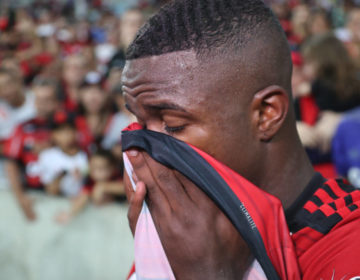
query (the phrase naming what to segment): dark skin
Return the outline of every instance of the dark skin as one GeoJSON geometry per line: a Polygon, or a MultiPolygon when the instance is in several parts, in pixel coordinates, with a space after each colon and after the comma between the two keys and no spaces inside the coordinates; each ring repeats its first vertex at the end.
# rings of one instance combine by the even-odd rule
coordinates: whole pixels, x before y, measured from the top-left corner
{"type": "MultiPolygon", "coordinates": [[[[225,164],[264,190],[278,197],[286,208],[290,205],[306,186],[314,172],[305,154],[298,138],[286,84],[271,83],[271,77],[258,77],[249,63],[241,59],[227,63],[222,59],[212,58],[211,62],[199,61],[193,51],[181,51],[167,54],[128,61],[123,72],[124,93],[128,109],[135,114],[139,122],[148,129],[171,135],[199,148],[225,164]],[[239,65],[244,67],[233,67],[239,65]]],[[[137,191],[133,192],[128,178],[125,178],[126,191],[130,204],[128,215],[131,229],[134,234],[137,219],[144,200],[148,203],[153,219],[171,266],[177,279],[240,279],[253,260],[251,253],[239,234],[224,215],[204,193],[182,175],[159,164],[142,151],[133,150],[126,152],[134,168],[137,191]]],[[[246,59],[255,59],[249,55],[246,59]]]]}

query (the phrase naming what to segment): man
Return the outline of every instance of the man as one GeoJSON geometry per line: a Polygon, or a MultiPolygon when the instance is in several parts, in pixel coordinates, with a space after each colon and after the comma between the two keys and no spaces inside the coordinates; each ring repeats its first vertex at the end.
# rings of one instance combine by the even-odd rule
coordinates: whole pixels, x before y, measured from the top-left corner
{"type": "Polygon", "coordinates": [[[36,217],[30,197],[24,191],[30,189],[34,190],[42,188],[36,167],[36,163],[39,153],[50,145],[50,128],[48,124],[48,120],[54,113],[59,104],[57,94],[57,83],[53,80],[44,78],[40,78],[34,81],[33,90],[35,97],[36,116],[24,123],[18,126],[10,139],[4,144],[4,154],[7,159],[6,168],[11,188],[24,214],[28,220],[34,220],[36,217]]]}
{"type": "Polygon", "coordinates": [[[64,60],[63,65],[62,77],[63,83],[62,85],[65,99],[64,102],[65,109],[70,112],[75,112],[78,108],[79,94],[78,90],[79,86],[83,80],[87,72],[87,62],[85,56],[78,54],[68,55],[64,60]]]}
{"type": "MultiPolygon", "coordinates": [[[[291,231],[303,279],[349,279],[359,274],[360,242],[350,233],[359,228],[358,192],[342,182],[328,181],[315,173],[305,153],[297,134],[291,96],[291,79],[292,65],[287,41],[279,24],[269,9],[259,0],[218,1],[212,0],[196,0],[190,1],[176,0],[166,6],[143,26],[128,50],[127,61],[123,74],[123,88],[128,109],[135,114],[140,124],[146,129],[167,134],[184,141],[207,153],[247,179],[258,187],[280,199],[286,212],[288,224],[291,231]],[[341,224],[348,223],[351,227],[340,233],[341,224]]],[[[176,279],[241,279],[253,261],[253,257],[247,245],[231,223],[212,201],[190,181],[178,173],[156,162],[144,152],[134,149],[126,152],[134,168],[137,190],[133,193],[127,177],[125,181],[130,206],[128,216],[133,234],[142,203],[146,200],[163,246],[176,279]]]]}
{"type": "MultiPolygon", "coordinates": [[[[19,124],[28,120],[34,117],[35,113],[34,99],[32,94],[29,92],[25,92],[21,75],[19,70],[16,64],[13,70],[8,64],[6,68],[4,65],[0,69],[0,144],[1,154],[2,156],[3,145],[7,139],[11,136],[15,129],[19,124]]],[[[0,158],[0,188],[7,188],[9,184],[4,168],[4,160],[0,158]]]]}
{"type": "Polygon", "coordinates": [[[0,99],[1,97],[0,106],[0,140],[5,140],[10,137],[14,130],[17,125],[34,117],[35,113],[34,99],[33,96],[30,92],[25,93],[22,79],[19,74],[10,69],[4,68],[0,68],[0,99]]]}

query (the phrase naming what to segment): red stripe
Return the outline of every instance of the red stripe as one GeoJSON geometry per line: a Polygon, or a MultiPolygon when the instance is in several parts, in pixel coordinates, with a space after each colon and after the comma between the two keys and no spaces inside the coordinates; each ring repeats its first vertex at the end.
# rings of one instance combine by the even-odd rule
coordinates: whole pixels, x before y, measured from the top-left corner
{"type": "Polygon", "coordinates": [[[346,206],[346,205],[345,201],[343,197],[340,198],[335,200],[334,202],[336,206],[337,209],[340,209],[346,206]]]}
{"type": "Polygon", "coordinates": [[[335,195],[339,197],[343,197],[347,195],[348,195],[348,193],[341,189],[335,179],[331,179],[326,182],[326,183],[331,189],[335,194],[335,195]]]}
{"type": "Polygon", "coordinates": [[[126,280],[130,279],[130,277],[134,274],[136,270],[135,267],[135,262],[132,266],[132,267],[126,279],[128,279],[126,280]]]}
{"type": "Polygon", "coordinates": [[[317,190],[314,195],[315,195],[325,204],[329,204],[327,203],[333,202],[334,199],[330,197],[330,195],[323,189],[321,188],[317,190]]]}
{"type": "Polygon", "coordinates": [[[331,206],[327,204],[323,204],[319,209],[327,216],[329,216],[335,213],[335,211],[331,206]]]}
{"type": "Polygon", "coordinates": [[[311,213],[313,213],[320,208],[313,202],[312,201],[308,201],[304,206],[303,208],[311,213]]]}
{"type": "Polygon", "coordinates": [[[354,203],[358,201],[360,201],[360,191],[358,190],[356,190],[350,193],[350,194],[352,198],[353,202],[354,203]]]}
{"type": "Polygon", "coordinates": [[[122,130],[125,131],[130,131],[143,129],[143,128],[139,123],[135,122],[132,123],[127,127],[124,129],[122,130]]]}
{"type": "Polygon", "coordinates": [[[296,252],[298,257],[310,247],[320,239],[323,237],[323,234],[309,227],[304,228],[298,232],[292,235],[292,241],[293,239],[295,246],[296,244],[296,252]]]}
{"type": "Polygon", "coordinates": [[[351,211],[348,207],[344,207],[340,209],[336,212],[343,218],[343,219],[352,212],[351,211]]]}

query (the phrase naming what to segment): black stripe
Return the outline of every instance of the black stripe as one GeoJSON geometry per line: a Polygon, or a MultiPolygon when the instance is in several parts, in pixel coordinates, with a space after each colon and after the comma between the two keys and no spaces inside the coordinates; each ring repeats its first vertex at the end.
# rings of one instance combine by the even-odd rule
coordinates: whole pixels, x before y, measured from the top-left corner
{"type": "Polygon", "coordinates": [[[317,210],[310,216],[308,222],[308,226],[324,234],[327,234],[336,224],[342,220],[342,217],[337,213],[335,213],[327,217],[321,210],[317,210]]]}
{"type": "Polygon", "coordinates": [[[315,205],[319,207],[323,205],[324,204],[321,200],[320,198],[315,195],[313,196],[308,200],[312,201],[315,205]]]}
{"type": "Polygon", "coordinates": [[[348,208],[351,212],[359,208],[358,207],[358,206],[354,204],[347,206],[348,208]]]}
{"type": "Polygon", "coordinates": [[[289,226],[295,232],[296,232],[306,227],[309,227],[323,234],[327,234],[336,224],[342,220],[342,218],[337,212],[327,217],[320,209],[315,211],[316,212],[311,213],[307,210],[303,208],[296,214],[295,218],[289,226]]]}
{"type": "Polygon", "coordinates": [[[350,193],[356,189],[351,185],[347,184],[342,180],[344,179],[336,179],[337,184],[338,184],[341,189],[348,193],[350,193]]]}
{"type": "Polygon", "coordinates": [[[326,192],[332,199],[337,199],[338,197],[333,191],[327,184],[324,184],[322,187],[326,192]]]}
{"type": "Polygon", "coordinates": [[[134,131],[125,131],[122,135],[122,144],[123,152],[133,147],[144,149],[149,155],[157,161],[166,166],[177,170],[185,176],[206,193],[227,216],[237,229],[245,241],[249,246],[252,252],[264,271],[268,279],[280,279],[267,253],[264,243],[258,229],[247,211],[241,202],[219,174],[213,168],[209,163],[187,144],[172,137],[164,134],[148,130],[136,130],[134,131]]]}
{"type": "Polygon", "coordinates": [[[353,203],[353,199],[351,195],[350,194],[346,196],[345,195],[344,200],[346,205],[349,205],[353,203]]]}
{"type": "Polygon", "coordinates": [[[330,204],[329,202],[329,206],[331,206],[336,212],[337,208],[335,202],[331,202],[330,204]]]}

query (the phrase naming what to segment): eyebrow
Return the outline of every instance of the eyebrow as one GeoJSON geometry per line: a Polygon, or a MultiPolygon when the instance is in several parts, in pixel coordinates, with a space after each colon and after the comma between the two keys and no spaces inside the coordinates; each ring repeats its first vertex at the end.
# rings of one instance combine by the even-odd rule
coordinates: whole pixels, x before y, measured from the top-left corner
{"type": "MultiPolygon", "coordinates": [[[[183,108],[176,104],[172,103],[158,103],[160,104],[148,105],[144,105],[145,108],[151,110],[174,110],[187,113],[187,111],[183,108]]],[[[134,111],[130,106],[127,102],[124,107],[131,113],[135,115],[136,115],[134,111]]]]}
{"type": "Polygon", "coordinates": [[[164,102],[164,103],[144,105],[147,109],[154,110],[174,110],[184,112],[188,112],[185,109],[178,105],[173,103],[168,103],[164,102]]]}

